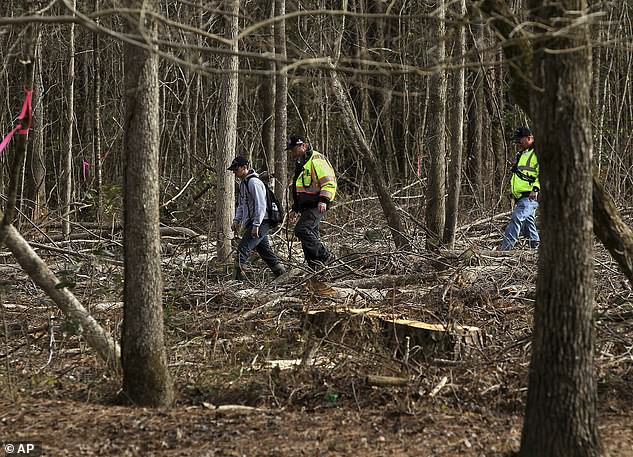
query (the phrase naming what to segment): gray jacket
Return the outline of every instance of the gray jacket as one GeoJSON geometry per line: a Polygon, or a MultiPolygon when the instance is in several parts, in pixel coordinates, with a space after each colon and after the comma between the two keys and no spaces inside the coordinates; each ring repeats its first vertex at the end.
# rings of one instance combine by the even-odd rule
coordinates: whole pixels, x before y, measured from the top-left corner
{"type": "Polygon", "coordinates": [[[259,227],[264,219],[266,219],[266,190],[263,182],[259,178],[259,176],[252,168],[244,179],[241,180],[239,187],[238,204],[233,222],[238,223],[240,222],[246,225],[252,224],[252,226],[259,227]]]}

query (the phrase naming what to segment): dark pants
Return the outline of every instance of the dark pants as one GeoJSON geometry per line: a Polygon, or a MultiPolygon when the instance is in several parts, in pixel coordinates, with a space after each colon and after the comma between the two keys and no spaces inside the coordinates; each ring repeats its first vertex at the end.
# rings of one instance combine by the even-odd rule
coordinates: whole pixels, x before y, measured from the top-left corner
{"type": "Polygon", "coordinates": [[[254,248],[263,261],[272,269],[281,263],[279,259],[272,249],[268,239],[268,234],[270,230],[270,224],[264,220],[259,228],[259,238],[253,238],[251,232],[253,227],[252,222],[246,223],[243,235],[237,249],[237,257],[236,262],[238,266],[245,265],[248,261],[249,255],[254,248]]]}
{"type": "Polygon", "coordinates": [[[315,262],[319,262],[326,263],[330,256],[329,251],[320,240],[319,227],[320,223],[324,217],[326,213],[319,213],[317,208],[306,208],[301,213],[301,215],[295,227],[295,234],[301,242],[306,262],[312,268],[318,267],[315,262]]]}

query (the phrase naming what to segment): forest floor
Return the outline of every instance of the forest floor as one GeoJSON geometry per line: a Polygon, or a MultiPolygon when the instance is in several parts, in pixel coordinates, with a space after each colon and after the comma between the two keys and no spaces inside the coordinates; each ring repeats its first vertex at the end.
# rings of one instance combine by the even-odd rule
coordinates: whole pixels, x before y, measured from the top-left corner
{"type": "MultiPolygon", "coordinates": [[[[538,252],[521,248],[509,253],[495,252],[506,219],[487,219],[460,230],[456,251],[430,256],[419,239],[413,252],[393,252],[387,229],[360,229],[342,218],[323,224],[323,237],[338,259],[327,271],[314,275],[302,267],[299,243],[288,241],[285,231],[272,237],[279,253],[293,252],[293,271],[276,281],[256,260],[247,282],[237,282],[215,265],[214,248],[202,238],[164,237],[164,305],[169,364],[178,394],[174,407],[154,409],[119,405],[121,379],[108,373],[81,336],[76,322],[69,321],[26,276],[8,253],[0,266],[0,390],[0,438],[6,442],[39,442],[47,456],[508,456],[519,449],[526,394],[538,252]]],[[[612,456],[633,456],[633,291],[608,254],[596,243],[595,318],[599,424],[605,449],[612,456]]],[[[75,254],[65,255],[41,249],[37,251],[106,329],[118,338],[122,322],[120,246],[115,240],[80,240],[58,246],[75,254]],[[100,253],[97,259],[78,255],[100,253]]]]}

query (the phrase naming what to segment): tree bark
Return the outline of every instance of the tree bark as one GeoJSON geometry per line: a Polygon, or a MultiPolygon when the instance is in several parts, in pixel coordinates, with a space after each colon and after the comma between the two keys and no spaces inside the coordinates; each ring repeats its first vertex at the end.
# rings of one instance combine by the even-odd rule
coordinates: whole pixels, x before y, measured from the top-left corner
{"type": "MultiPolygon", "coordinates": [[[[125,46],[125,92],[126,108],[124,128],[125,174],[124,207],[124,314],[122,335],[123,392],[132,403],[147,406],[166,406],[171,404],[174,397],[173,384],[168,369],[163,332],[162,282],[160,254],[159,213],[159,112],[158,55],[129,43],[125,46]]],[[[141,15],[136,22],[129,22],[129,33],[149,37],[155,36],[155,27],[145,15],[141,15]]],[[[158,10],[158,1],[136,0],[133,6],[158,10]]]]}
{"type": "MultiPolygon", "coordinates": [[[[468,109],[468,121],[467,162],[466,171],[473,193],[474,200],[481,204],[482,188],[483,148],[484,102],[484,87],[483,83],[484,73],[483,65],[479,65],[471,71],[472,79],[472,85],[470,93],[468,109]]],[[[472,26],[471,46],[478,59],[482,60],[481,52],[483,35],[483,27],[481,19],[478,16],[472,26]]]]}
{"type": "MultiPolygon", "coordinates": [[[[264,68],[268,70],[268,73],[262,76],[262,87],[260,91],[260,104],[262,111],[261,141],[269,173],[274,175],[276,170],[275,127],[275,113],[276,87],[275,62],[263,62],[264,68]]],[[[263,8],[262,20],[268,19],[274,16],[274,12],[275,0],[269,0],[262,3],[267,7],[263,8]]],[[[265,29],[270,33],[271,38],[266,47],[267,51],[274,52],[274,33],[275,27],[272,25],[265,29]]],[[[282,183],[279,187],[283,187],[282,183]]],[[[277,180],[276,182],[282,182],[277,180]]]]}
{"type": "MultiPolygon", "coordinates": [[[[589,85],[591,81],[591,48],[586,29],[578,25],[572,39],[563,34],[539,37],[538,45],[520,37],[505,47],[506,58],[515,57],[511,64],[512,86],[516,100],[534,120],[537,134],[541,184],[547,193],[542,212],[542,240],[537,283],[532,356],[530,367],[527,405],[520,452],[521,457],[544,456],[598,456],[602,450],[597,426],[596,401],[597,393],[593,360],[594,343],[592,313],[593,289],[591,202],[592,183],[591,179],[592,143],[589,110],[589,85]],[[551,53],[545,49],[575,49],[575,52],[551,53]]],[[[587,5],[581,0],[564,0],[555,5],[538,0],[532,0],[527,10],[538,12],[531,20],[556,30],[576,18],[565,11],[584,11],[587,5]]],[[[507,39],[514,28],[512,16],[505,1],[485,0],[482,4],[493,17],[491,24],[507,39]]]]}
{"type": "MultiPolygon", "coordinates": [[[[541,185],[546,191],[541,218],[542,238],[538,269],[532,354],[529,373],[527,404],[520,453],[522,457],[550,456],[571,457],[601,455],[601,450],[596,411],[597,390],[594,362],[594,335],[592,313],[594,294],[593,286],[592,181],[592,140],[590,116],[591,47],[586,28],[577,26],[573,37],[542,38],[533,53],[533,83],[543,91],[530,97],[537,135],[541,185]],[[555,54],[548,49],[575,49],[577,51],[555,54]]],[[[583,11],[586,7],[581,0],[562,0],[557,8],[542,0],[531,0],[529,10],[541,12],[534,20],[556,30],[577,16],[567,11],[583,11]]]]}
{"type": "MultiPolygon", "coordinates": [[[[32,121],[31,113],[27,111],[26,115],[23,119],[19,120],[21,129],[16,132],[14,141],[15,149],[15,153],[11,166],[11,173],[9,177],[9,186],[7,190],[7,195],[6,208],[2,218],[2,223],[0,226],[0,246],[4,243],[8,230],[12,223],[16,210],[16,204],[18,200],[20,185],[23,180],[23,171],[26,158],[28,143],[29,127],[32,121]]],[[[33,69],[35,41],[35,37],[38,32],[38,26],[34,26],[28,27],[21,43],[23,48],[22,55],[20,61],[23,71],[23,86],[26,91],[31,91],[33,87],[34,74],[33,69]]],[[[28,92],[24,97],[29,97],[28,92]]]]}
{"type": "MultiPolygon", "coordinates": [[[[100,40],[98,32],[93,34],[93,80],[94,115],[93,134],[93,158],[95,178],[94,185],[96,192],[96,214],[98,218],[101,216],[101,205],[103,181],[102,174],[101,124],[101,57],[100,40]]],[[[94,11],[99,11],[99,0],[94,0],[94,11]]],[[[98,16],[94,22],[99,22],[98,16]]]]}
{"type": "MultiPolygon", "coordinates": [[[[464,58],[465,48],[465,25],[461,24],[457,32],[453,52],[459,69],[453,74],[453,89],[452,93],[453,107],[451,111],[450,146],[450,160],[448,166],[447,184],[448,188],[448,196],[446,204],[446,220],[444,230],[443,240],[450,248],[454,247],[461,187],[463,143],[465,80],[464,58]]],[[[460,0],[457,11],[459,16],[464,16],[466,12],[466,0],[460,0]]]]}
{"type": "MultiPolygon", "coordinates": [[[[221,106],[224,108],[221,114],[218,156],[216,162],[217,177],[216,200],[216,228],[218,261],[223,264],[229,260],[231,253],[231,241],[233,237],[231,229],[235,205],[234,199],[235,191],[235,182],[233,173],[227,170],[236,153],[238,101],[238,76],[239,60],[237,55],[226,56],[224,67],[227,71],[223,78],[221,106]]],[[[225,9],[228,14],[226,18],[226,35],[230,38],[234,38],[239,33],[239,0],[225,0],[225,9]]],[[[238,42],[232,44],[233,51],[238,51],[238,42]]]]}
{"type": "Polygon", "coordinates": [[[631,283],[633,283],[633,231],[622,219],[619,214],[614,202],[604,189],[598,178],[594,172],[592,197],[593,209],[593,229],[595,234],[609,251],[626,275],[631,283]]]}
{"type": "MultiPolygon", "coordinates": [[[[288,184],[288,160],[286,154],[287,124],[288,82],[288,75],[282,68],[287,64],[278,60],[275,63],[276,70],[275,75],[275,115],[274,119],[275,127],[275,175],[274,190],[275,194],[280,201],[288,207],[286,195],[286,191],[288,184]]],[[[275,53],[279,59],[285,60],[287,56],[286,43],[286,33],[285,20],[281,19],[274,23],[274,39],[275,53]]],[[[274,16],[279,17],[286,14],[286,0],[274,0],[275,4],[274,16]]]]}
{"type": "Polygon", "coordinates": [[[432,35],[440,38],[435,46],[434,63],[438,68],[431,78],[430,89],[435,96],[432,102],[430,115],[434,121],[431,125],[429,132],[430,140],[430,161],[427,187],[426,192],[427,199],[425,216],[427,229],[426,249],[436,251],[441,246],[445,224],[446,208],[445,198],[446,186],[446,152],[445,148],[446,138],[446,98],[447,86],[446,73],[442,65],[446,55],[444,36],[446,32],[444,20],[445,16],[445,5],[444,0],[439,0],[435,5],[438,12],[437,19],[433,21],[434,25],[432,35]]]}
{"type": "Polygon", "coordinates": [[[44,89],[42,79],[41,30],[38,30],[35,47],[35,76],[34,81],[33,104],[34,115],[33,122],[33,140],[31,153],[27,155],[27,168],[25,174],[26,185],[25,196],[29,200],[30,218],[34,224],[39,225],[47,215],[46,202],[46,173],[44,149],[44,89]]]}
{"type": "MultiPolygon", "coordinates": [[[[72,161],[74,118],[75,117],[74,106],[75,59],[75,24],[71,22],[68,43],[69,53],[68,58],[66,100],[66,127],[65,150],[63,151],[61,168],[62,200],[62,231],[65,237],[69,236],[71,230],[70,221],[73,185],[72,172],[72,161]]],[[[76,6],[76,0],[72,0],[72,9],[75,10],[76,6]]]]}

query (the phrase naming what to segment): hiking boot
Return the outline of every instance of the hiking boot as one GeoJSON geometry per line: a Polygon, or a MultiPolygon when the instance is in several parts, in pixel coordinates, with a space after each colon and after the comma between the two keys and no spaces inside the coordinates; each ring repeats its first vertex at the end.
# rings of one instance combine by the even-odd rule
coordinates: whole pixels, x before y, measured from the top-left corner
{"type": "Polygon", "coordinates": [[[235,267],[232,279],[242,281],[246,279],[246,277],[244,273],[244,270],[239,266],[235,266],[235,267]]]}
{"type": "Polygon", "coordinates": [[[286,273],[286,269],[284,265],[281,263],[279,263],[270,268],[275,276],[276,277],[278,277],[286,273]]]}

